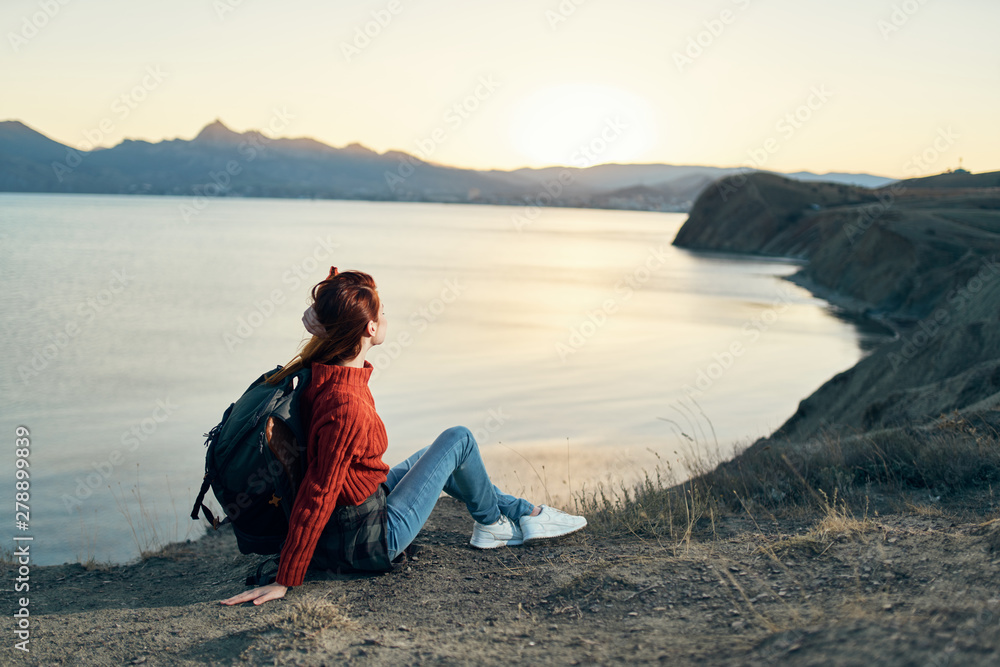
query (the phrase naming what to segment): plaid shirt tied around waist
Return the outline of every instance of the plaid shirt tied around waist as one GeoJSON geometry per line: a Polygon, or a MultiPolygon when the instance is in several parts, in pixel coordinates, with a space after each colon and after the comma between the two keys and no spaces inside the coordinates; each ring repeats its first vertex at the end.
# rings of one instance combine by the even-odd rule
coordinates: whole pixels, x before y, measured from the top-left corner
{"type": "Polygon", "coordinates": [[[320,536],[308,569],[332,570],[339,572],[382,572],[391,570],[393,566],[389,558],[386,537],[386,503],[387,487],[381,483],[372,494],[360,504],[336,507],[320,536]]]}

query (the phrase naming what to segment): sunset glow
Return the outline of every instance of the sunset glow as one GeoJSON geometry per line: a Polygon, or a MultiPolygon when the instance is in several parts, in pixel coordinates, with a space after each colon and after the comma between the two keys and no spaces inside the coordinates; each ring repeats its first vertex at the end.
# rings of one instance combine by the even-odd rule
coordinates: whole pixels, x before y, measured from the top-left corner
{"type": "Polygon", "coordinates": [[[962,165],[973,171],[995,170],[1000,134],[994,115],[1000,104],[1000,70],[994,28],[1000,18],[1000,5],[982,0],[907,4],[850,0],[833,4],[729,0],[716,6],[636,0],[626,3],[459,3],[442,0],[351,3],[308,0],[290,5],[264,1],[196,0],[141,4],[116,0],[51,4],[51,17],[36,0],[12,0],[0,6],[2,90],[0,120],[19,120],[60,142],[79,147],[92,138],[105,147],[133,137],[151,141],[192,137],[217,117],[238,132],[265,127],[278,108],[292,116],[283,136],[309,136],[338,147],[357,142],[377,151],[417,151],[417,143],[441,125],[450,131],[431,157],[437,163],[481,169],[570,164],[579,148],[601,135],[609,118],[625,117],[629,126],[588,163],[631,162],[740,166],[772,136],[780,142],[767,161],[767,169],[865,172],[897,177],[934,173],[962,165]],[[816,86],[832,92],[790,136],[780,135],[782,120],[797,113],[816,86]],[[484,76],[498,85],[450,126],[443,118],[472,97],[484,76]],[[958,137],[930,163],[915,163],[942,131],[958,137]]]}
{"type": "Polygon", "coordinates": [[[511,144],[524,155],[527,162],[534,164],[563,164],[581,167],[608,162],[644,161],[649,150],[656,143],[658,127],[654,112],[645,100],[625,90],[600,84],[577,83],[552,86],[526,96],[517,103],[510,124],[511,144]]]}

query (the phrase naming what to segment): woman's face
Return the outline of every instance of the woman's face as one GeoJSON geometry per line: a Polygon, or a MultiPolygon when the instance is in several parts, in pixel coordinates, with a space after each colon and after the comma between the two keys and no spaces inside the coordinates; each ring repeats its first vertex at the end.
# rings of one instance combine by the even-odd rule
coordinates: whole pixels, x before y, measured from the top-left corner
{"type": "Polygon", "coordinates": [[[372,341],[372,345],[378,345],[384,342],[387,333],[388,321],[385,312],[384,304],[380,304],[379,318],[377,322],[377,329],[372,341]]]}

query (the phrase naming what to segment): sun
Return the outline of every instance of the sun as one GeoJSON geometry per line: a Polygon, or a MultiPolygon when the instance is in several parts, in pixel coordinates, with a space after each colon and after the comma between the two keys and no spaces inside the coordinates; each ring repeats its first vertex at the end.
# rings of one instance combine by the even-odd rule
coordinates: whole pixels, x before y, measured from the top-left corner
{"type": "Polygon", "coordinates": [[[509,129],[509,137],[514,147],[534,166],[563,165],[583,167],[601,163],[634,161],[653,147],[656,139],[656,122],[650,105],[642,97],[620,88],[597,83],[567,83],[541,89],[523,98],[515,107],[509,129]]]}

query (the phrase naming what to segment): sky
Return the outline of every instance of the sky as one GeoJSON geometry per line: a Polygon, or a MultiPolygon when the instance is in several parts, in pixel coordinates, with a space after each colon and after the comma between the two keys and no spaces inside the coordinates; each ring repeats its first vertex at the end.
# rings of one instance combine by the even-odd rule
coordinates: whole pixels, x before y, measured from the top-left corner
{"type": "Polygon", "coordinates": [[[2,0],[0,10],[0,120],[20,120],[57,141],[79,148],[135,140],[190,139],[216,118],[237,131],[259,129],[272,136],[310,136],[337,147],[357,142],[377,151],[402,150],[436,163],[480,169],[600,164],[605,162],[748,166],[778,171],[863,172],[898,178],[938,173],[960,165],[974,172],[1000,170],[1000,39],[1000,4],[994,0],[720,0],[705,2],[610,0],[394,0],[356,1],[306,0],[2,0]]]}

